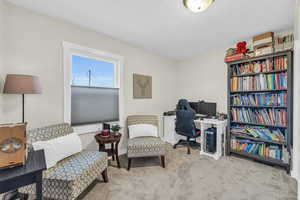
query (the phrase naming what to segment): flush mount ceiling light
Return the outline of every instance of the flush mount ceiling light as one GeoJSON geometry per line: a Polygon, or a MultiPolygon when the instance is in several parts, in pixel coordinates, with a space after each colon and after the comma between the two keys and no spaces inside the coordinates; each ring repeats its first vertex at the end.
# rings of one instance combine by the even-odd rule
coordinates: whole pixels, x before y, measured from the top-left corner
{"type": "Polygon", "coordinates": [[[184,6],[193,12],[198,13],[196,12],[201,12],[207,9],[215,0],[183,0],[184,6]]]}

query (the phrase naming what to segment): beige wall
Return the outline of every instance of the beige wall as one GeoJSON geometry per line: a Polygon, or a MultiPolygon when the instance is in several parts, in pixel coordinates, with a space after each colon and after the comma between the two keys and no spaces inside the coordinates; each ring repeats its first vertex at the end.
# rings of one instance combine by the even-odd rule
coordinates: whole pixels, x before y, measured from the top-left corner
{"type": "Polygon", "coordinates": [[[177,97],[180,98],[185,98],[192,101],[203,100],[213,102],[217,102],[217,112],[227,112],[227,72],[227,67],[224,61],[225,49],[221,48],[204,53],[203,53],[198,56],[188,60],[179,63],[178,68],[177,75],[178,79],[177,86],[178,90],[177,97]]]}
{"type": "MultiPolygon", "coordinates": [[[[174,107],[175,103],[175,81],[176,75],[173,61],[134,47],[101,34],[52,18],[42,15],[33,12],[22,8],[16,7],[8,3],[4,3],[5,7],[5,20],[6,44],[5,48],[6,54],[4,62],[5,66],[4,73],[20,73],[36,75],[40,77],[43,87],[43,93],[35,95],[26,95],[25,104],[25,118],[30,128],[43,126],[51,124],[63,122],[63,65],[62,42],[67,41],[87,47],[109,52],[119,55],[124,56],[125,62],[125,83],[124,87],[125,97],[124,107],[125,116],[132,114],[160,114],[174,107]],[[134,72],[153,76],[153,98],[137,100],[133,99],[132,82],[132,74],[134,72]]],[[[21,95],[4,95],[4,101],[3,106],[5,117],[0,118],[0,122],[16,122],[21,121],[21,95]]]]}
{"type": "Polygon", "coordinates": [[[3,69],[3,65],[4,51],[3,53],[4,47],[4,39],[3,35],[4,31],[4,17],[3,10],[4,12],[3,5],[3,0],[0,0],[0,115],[0,119],[3,118],[3,114],[2,109],[3,107],[1,106],[3,103],[2,97],[3,97],[2,93],[3,83],[4,76],[3,69]]]}
{"type": "MultiPolygon", "coordinates": [[[[299,182],[300,178],[300,138],[299,134],[300,130],[300,124],[298,123],[300,119],[300,103],[299,105],[300,99],[300,30],[299,32],[300,26],[300,0],[297,0],[297,4],[295,10],[295,20],[294,24],[295,38],[294,62],[294,113],[293,111],[294,117],[294,128],[293,126],[294,137],[293,139],[294,143],[293,152],[294,150],[293,159],[293,167],[292,176],[296,177],[299,182]]],[[[298,199],[300,200],[300,185],[298,182],[298,199]]]]}

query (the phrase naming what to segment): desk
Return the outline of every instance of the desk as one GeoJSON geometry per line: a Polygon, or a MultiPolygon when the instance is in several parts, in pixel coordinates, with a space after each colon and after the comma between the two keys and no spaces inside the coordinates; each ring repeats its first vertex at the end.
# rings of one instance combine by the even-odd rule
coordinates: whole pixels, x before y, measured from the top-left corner
{"type": "MultiPolygon", "coordinates": [[[[201,130],[201,137],[198,137],[197,140],[201,145],[200,155],[205,155],[213,157],[215,159],[219,159],[222,155],[223,150],[225,149],[226,140],[226,120],[223,121],[215,119],[204,119],[202,120],[198,119],[200,120],[195,120],[195,124],[197,128],[201,130]],[[205,140],[204,130],[211,127],[216,125],[217,129],[217,150],[215,154],[212,154],[205,152],[205,147],[206,145],[204,144],[205,140]]],[[[178,135],[175,131],[175,124],[176,116],[174,115],[172,116],[163,116],[162,120],[163,128],[163,135],[162,137],[163,141],[167,142],[173,145],[177,143],[180,139],[186,139],[186,137],[178,135]]]]}
{"type": "Polygon", "coordinates": [[[20,187],[31,184],[36,183],[36,199],[38,200],[42,200],[42,173],[46,168],[46,166],[43,149],[38,151],[31,152],[28,154],[28,158],[25,165],[6,169],[0,170],[0,194],[3,193],[13,190],[17,189],[20,187]]]}
{"type": "Polygon", "coordinates": [[[204,119],[202,120],[195,120],[195,124],[200,124],[201,136],[201,146],[200,155],[204,155],[212,157],[217,160],[225,153],[226,149],[226,127],[227,121],[225,120],[223,121],[215,119],[204,119]],[[216,136],[217,140],[216,141],[216,151],[214,154],[206,152],[206,139],[205,130],[213,126],[216,127],[217,131],[216,136]]]}

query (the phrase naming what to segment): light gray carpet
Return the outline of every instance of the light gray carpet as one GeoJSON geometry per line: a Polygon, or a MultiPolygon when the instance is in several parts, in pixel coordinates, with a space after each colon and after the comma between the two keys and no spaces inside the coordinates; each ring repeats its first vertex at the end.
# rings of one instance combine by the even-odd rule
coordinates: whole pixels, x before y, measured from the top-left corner
{"type": "MultiPolygon", "coordinates": [[[[284,170],[278,169],[251,161],[234,157],[224,157],[217,161],[207,157],[199,155],[198,151],[193,151],[191,155],[186,155],[186,149],[182,148],[174,150],[168,145],[168,152],[166,158],[166,170],[160,167],[158,158],[132,160],[132,169],[128,172],[125,168],[119,169],[112,166],[109,169],[109,184],[99,183],[84,197],[84,200],[296,200],[296,181],[286,174],[284,170]]],[[[127,160],[123,156],[121,163],[126,168],[127,160]]],[[[116,165],[113,161],[111,165],[116,165]]]]}

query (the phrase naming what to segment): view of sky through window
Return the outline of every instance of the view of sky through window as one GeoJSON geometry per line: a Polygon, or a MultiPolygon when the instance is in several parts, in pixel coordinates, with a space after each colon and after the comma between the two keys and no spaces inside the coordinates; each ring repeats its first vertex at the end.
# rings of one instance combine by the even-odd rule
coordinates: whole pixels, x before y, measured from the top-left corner
{"type": "Polygon", "coordinates": [[[77,86],[105,87],[112,88],[114,87],[114,64],[109,62],[99,60],[80,56],[72,56],[72,85],[77,86]]]}

